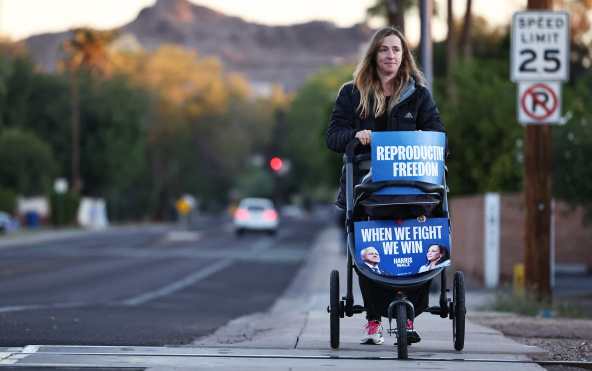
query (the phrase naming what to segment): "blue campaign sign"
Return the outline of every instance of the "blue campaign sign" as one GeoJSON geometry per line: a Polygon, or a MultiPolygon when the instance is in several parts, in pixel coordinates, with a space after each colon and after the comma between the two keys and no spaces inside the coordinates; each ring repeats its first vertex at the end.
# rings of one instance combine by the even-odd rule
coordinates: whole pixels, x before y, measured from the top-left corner
{"type": "Polygon", "coordinates": [[[355,240],[355,258],[358,267],[365,267],[374,272],[386,276],[403,276],[412,275],[428,271],[435,268],[450,265],[450,258],[451,246],[449,220],[445,218],[421,218],[396,221],[382,220],[354,222],[355,240]]]}
{"type": "MultiPolygon", "coordinates": [[[[445,150],[446,138],[444,133],[428,131],[390,131],[386,132],[373,132],[371,142],[371,159],[372,181],[396,180],[419,181],[435,184],[442,184],[445,164],[445,150]]],[[[398,194],[405,193],[398,190],[398,194]]]]}

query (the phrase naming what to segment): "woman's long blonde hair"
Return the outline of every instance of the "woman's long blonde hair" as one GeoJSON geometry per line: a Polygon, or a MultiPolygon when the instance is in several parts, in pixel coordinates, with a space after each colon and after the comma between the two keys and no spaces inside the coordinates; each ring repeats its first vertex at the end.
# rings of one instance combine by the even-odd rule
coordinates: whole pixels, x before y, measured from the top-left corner
{"type": "Polygon", "coordinates": [[[358,64],[353,75],[354,80],[354,84],[360,92],[361,98],[357,110],[362,118],[367,118],[372,111],[375,117],[382,115],[388,107],[386,107],[386,99],[378,73],[377,58],[378,51],[383,42],[386,37],[393,35],[397,36],[401,42],[403,55],[399,69],[394,79],[393,94],[390,101],[392,106],[398,101],[400,93],[412,77],[417,84],[425,85],[425,80],[422,73],[418,68],[408,46],[408,42],[400,31],[392,27],[385,27],[380,29],[374,34],[366,51],[363,57],[358,64]],[[370,106],[373,101],[373,107],[370,106]]]}

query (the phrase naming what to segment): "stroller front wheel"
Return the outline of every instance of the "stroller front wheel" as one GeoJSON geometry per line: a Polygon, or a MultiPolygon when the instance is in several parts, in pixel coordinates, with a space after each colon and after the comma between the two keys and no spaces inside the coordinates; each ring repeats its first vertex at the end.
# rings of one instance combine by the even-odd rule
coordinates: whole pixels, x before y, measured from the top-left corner
{"type": "Polygon", "coordinates": [[[330,305],[329,309],[330,317],[330,340],[331,348],[335,349],[339,348],[340,326],[339,322],[340,318],[339,281],[339,271],[333,270],[330,276],[330,305]]]}
{"type": "Polygon", "coordinates": [[[465,328],[465,317],[466,313],[465,300],[464,277],[463,272],[459,271],[454,273],[453,288],[453,341],[455,350],[460,351],[464,348],[465,328]]]}
{"type": "Polygon", "coordinates": [[[401,302],[397,304],[396,312],[397,316],[396,320],[397,326],[397,334],[396,332],[397,340],[397,350],[399,359],[408,359],[408,349],[407,326],[407,305],[401,302]]]}

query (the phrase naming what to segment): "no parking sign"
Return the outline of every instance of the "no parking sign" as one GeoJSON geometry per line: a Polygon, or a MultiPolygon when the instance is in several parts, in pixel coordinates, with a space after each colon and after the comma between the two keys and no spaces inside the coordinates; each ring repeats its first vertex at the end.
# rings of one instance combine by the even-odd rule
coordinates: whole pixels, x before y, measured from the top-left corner
{"type": "Polygon", "coordinates": [[[561,84],[558,82],[520,82],[518,92],[518,121],[523,124],[536,124],[561,123],[561,84]]]}

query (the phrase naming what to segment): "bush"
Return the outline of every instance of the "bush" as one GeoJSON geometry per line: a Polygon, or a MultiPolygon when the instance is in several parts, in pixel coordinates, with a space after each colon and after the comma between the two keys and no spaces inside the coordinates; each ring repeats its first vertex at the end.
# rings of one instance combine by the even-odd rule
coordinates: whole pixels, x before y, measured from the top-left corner
{"type": "Polygon", "coordinates": [[[77,213],[80,201],[79,195],[73,192],[69,192],[62,194],[58,194],[54,192],[50,193],[51,214],[51,223],[56,226],[71,225],[76,224],[77,213]]]}
{"type": "Polygon", "coordinates": [[[16,193],[11,190],[2,188],[0,186],[0,210],[8,213],[13,214],[16,208],[16,197],[17,197],[16,193]]]}
{"type": "Polygon", "coordinates": [[[50,189],[57,166],[50,146],[33,133],[15,129],[4,130],[0,135],[0,178],[0,183],[7,187],[25,195],[35,195],[44,194],[50,189]]]}

